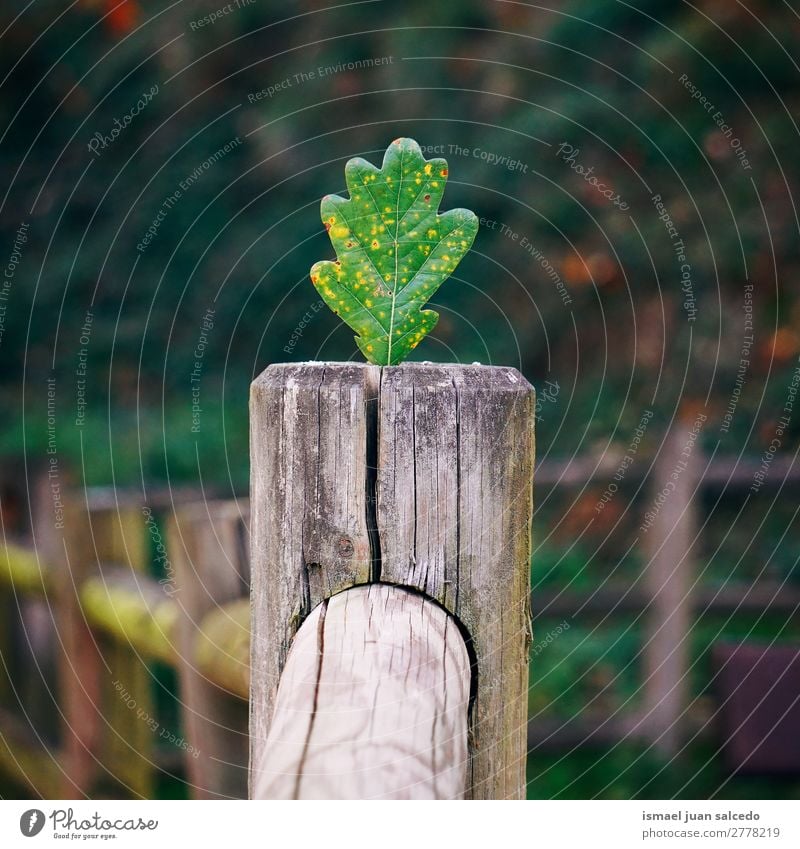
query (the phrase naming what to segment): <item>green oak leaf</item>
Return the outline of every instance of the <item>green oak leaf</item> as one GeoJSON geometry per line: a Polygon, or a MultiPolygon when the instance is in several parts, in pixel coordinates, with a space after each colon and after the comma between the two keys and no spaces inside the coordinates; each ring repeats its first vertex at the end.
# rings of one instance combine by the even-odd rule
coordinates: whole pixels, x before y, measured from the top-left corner
{"type": "Polygon", "coordinates": [[[321,216],[337,255],[337,261],[318,261],[311,269],[311,279],[323,300],[356,334],[356,343],[369,362],[379,365],[397,365],[432,330],[439,318],[437,311],[421,309],[455,269],[472,244],[479,226],[475,213],[465,209],[454,209],[441,215],[437,213],[448,175],[447,161],[441,158],[425,159],[416,141],[400,137],[388,147],[380,170],[360,157],[349,160],[344,171],[350,200],[330,194],[321,201],[321,216]]]}

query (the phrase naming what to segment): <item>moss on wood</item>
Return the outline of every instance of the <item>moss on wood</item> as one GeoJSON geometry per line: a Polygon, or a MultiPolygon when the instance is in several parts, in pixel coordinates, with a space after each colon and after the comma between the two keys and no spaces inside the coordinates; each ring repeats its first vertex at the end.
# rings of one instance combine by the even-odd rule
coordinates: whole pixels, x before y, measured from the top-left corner
{"type": "Polygon", "coordinates": [[[41,564],[38,556],[33,550],[12,544],[5,543],[0,546],[0,583],[13,587],[16,592],[45,595],[52,585],[51,576],[44,564],[41,564]]]}
{"type": "Polygon", "coordinates": [[[155,582],[142,576],[105,574],[88,579],[81,589],[80,596],[83,612],[90,625],[131,646],[143,655],[172,664],[177,660],[174,635],[179,615],[177,602],[168,596],[155,582]]]}
{"type": "Polygon", "coordinates": [[[211,611],[204,620],[195,647],[195,657],[198,669],[221,688],[244,699],[249,698],[250,671],[250,601],[245,597],[211,611]]]}

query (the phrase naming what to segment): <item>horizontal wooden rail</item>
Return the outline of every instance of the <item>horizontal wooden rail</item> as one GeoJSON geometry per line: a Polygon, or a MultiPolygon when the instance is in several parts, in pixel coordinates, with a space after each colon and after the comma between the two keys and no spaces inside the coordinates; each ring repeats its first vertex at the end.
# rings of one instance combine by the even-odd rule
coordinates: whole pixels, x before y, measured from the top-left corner
{"type": "Polygon", "coordinates": [[[250,675],[250,601],[245,598],[221,606],[209,613],[202,622],[195,646],[194,658],[197,668],[207,679],[220,688],[243,699],[249,699],[250,675]]]}
{"type": "MultiPolygon", "coordinates": [[[[564,755],[568,750],[583,746],[603,748],[624,742],[650,742],[650,731],[641,712],[633,711],[619,711],[610,716],[579,715],[572,717],[538,717],[529,721],[527,738],[529,751],[556,752],[564,755]]],[[[714,739],[715,721],[701,711],[689,708],[682,719],[687,737],[705,742],[714,739]]]]}
{"type": "Polygon", "coordinates": [[[254,798],[266,799],[452,799],[464,797],[468,761],[467,732],[471,673],[468,653],[457,624],[442,608],[418,594],[382,583],[345,591],[321,603],[306,620],[293,641],[281,679],[261,769],[254,777],[254,798]]]}
{"type": "MultiPolygon", "coordinates": [[[[593,590],[556,589],[551,587],[538,588],[533,591],[531,596],[533,616],[601,616],[644,612],[652,601],[643,589],[616,582],[593,590]]],[[[722,586],[704,585],[695,589],[690,600],[693,613],[767,612],[772,613],[791,614],[800,609],[800,587],[772,580],[756,582],[752,585],[731,583],[722,586]]]]}
{"type": "Polygon", "coordinates": [[[83,585],[80,592],[81,607],[88,623],[93,627],[105,632],[120,642],[128,644],[142,655],[172,664],[176,663],[175,630],[179,616],[179,610],[176,601],[167,595],[157,581],[144,575],[134,573],[124,567],[104,567],[101,574],[88,579],[83,585]]]}
{"type": "MultiPolygon", "coordinates": [[[[580,487],[590,483],[608,482],[619,470],[619,463],[623,456],[609,451],[600,458],[593,456],[580,456],[569,459],[545,459],[536,465],[536,486],[580,487]]],[[[717,457],[709,463],[698,483],[700,487],[746,489],[752,485],[754,474],[760,470],[762,462],[760,458],[723,456],[717,457]]],[[[776,456],[771,463],[769,476],[765,482],[764,486],[779,486],[784,483],[795,485],[800,484],[800,464],[790,456],[776,456]]],[[[625,484],[639,484],[645,474],[650,471],[650,459],[642,456],[625,472],[625,484]]]]}
{"type": "Polygon", "coordinates": [[[0,543],[0,582],[12,588],[17,593],[30,594],[44,596],[53,588],[53,579],[49,568],[42,563],[34,550],[11,543],[0,543]]]}
{"type": "MultiPolygon", "coordinates": [[[[79,501],[83,508],[90,513],[140,511],[145,503],[141,490],[99,485],[86,487],[68,494],[70,498],[79,501]]],[[[191,486],[147,486],[146,506],[154,511],[169,512],[176,508],[182,509],[186,506],[206,504],[213,495],[213,489],[201,489],[191,486]]]]}

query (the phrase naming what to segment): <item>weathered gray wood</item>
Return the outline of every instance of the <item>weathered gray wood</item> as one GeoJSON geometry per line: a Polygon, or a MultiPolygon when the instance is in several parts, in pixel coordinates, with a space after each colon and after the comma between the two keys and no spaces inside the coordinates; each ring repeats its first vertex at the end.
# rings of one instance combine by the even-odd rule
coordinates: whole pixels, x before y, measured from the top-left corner
{"type": "Polygon", "coordinates": [[[336,592],[370,581],[373,561],[367,524],[367,412],[379,369],[365,365],[315,363],[270,366],[251,386],[251,595],[253,609],[251,655],[250,751],[251,777],[261,771],[278,682],[292,638],[312,609],[336,592]]]}
{"type": "MultiPolygon", "coordinates": [[[[169,588],[181,612],[177,632],[178,664],[183,732],[192,752],[185,760],[193,798],[245,798],[247,793],[248,747],[248,713],[246,705],[209,676],[197,652],[198,643],[206,638],[204,625],[209,616],[220,614],[224,619],[226,606],[241,598],[246,591],[246,551],[244,545],[243,525],[248,516],[248,504],[234,501],[211,501],[177,507],[170,521],[168,532],[168,551],[175,578],[174,588],[169,588]]],[[[242,627],[238,622],[231,622],[229,638],[244,639],[249,647],[249,622],[242,627]]],[[[230,645],[212,645],[221,655],[232,651],[230,645]]],[[[229,655],[226,662],[235,675],[237,662],[229,655]]]]}
{"type": "Polygon", "coordinates": [[[383,580],[417,588],[457,613],[459,582],[459,436],[458,395],[453,375],[444,367],[429,368],[415,365],[409,368],[399,367],[385,370],[381,383],[377,495],[377,518],[381,547],[381,576],[383,580]]]}
{"type": "Polygon", "coordinates": [[[525,790],[528,647],[530,640],[529,588],[534,450],[534,390],[514,369],[473,366],[406,365],[381,369],[366,365],[311,363],[270,367],[253,384],[251,396],[251,462],[253,643],[251,650],[251,780],[264,769],[264,754],[278,681],[292,637],[311,609],[330,596],[355,584],[379,581],[413,588],[434,599],[458,619],[469,635],[477,662],[470,729],[470,757],[466,795],[472,798],[520,798],[525,790]]]}
{"type": "Polygon", "coordinates": [[[264,799],[462,799],[468,760],[467,719],[471,677],[470,660],[457,622],[440,607],[416,593],[382,584],[350,589],[320,604],[308,617],[293,641],[281,679],[261,772],[256,775],[254,797],[264,799]]]}
{"type": "Polygon", "coordinates": [[[534,450],[534,391],[514,368],[414,364],[384,369],[380,388],[379,451],[377,482],[377,521],[381,546],[381,580],[416,588],[443,604],[468,629],[477,663],[477,687],[471,725],[471,758],[467,795],[473,798],[521,798],[525,793],[526,735],[530,612],[529,599],[534,450]]]}
{"type": "Polygon", "coordinates": [[[647,613],[645,642],[643,651],[645,671],[643,727],[658,750],[671,757],[680,749],[685,724],[683,720],[689,701],[689,684],[690,636],[693,622],[694,546],[697,524],[697,503],[696,495],[702,462],[693,424],[676,423],[666,435],[654,467],[652,492],[643,529],[642,546],[647,558],[643,581],[651,601],[647,613]]]}

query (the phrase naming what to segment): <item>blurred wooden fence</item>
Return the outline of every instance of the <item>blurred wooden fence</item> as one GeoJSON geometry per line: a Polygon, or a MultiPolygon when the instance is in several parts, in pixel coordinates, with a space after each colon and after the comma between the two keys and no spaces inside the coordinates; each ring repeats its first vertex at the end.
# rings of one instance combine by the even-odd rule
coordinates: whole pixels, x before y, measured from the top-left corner
{"type": "MultiPolygon", "coordinates": [[[[165,775],[188,781],[192,796],[203,798],[247,797],[250,628],[248,528],[248,500],[203,501],[196,492],[150,494],[147,503],[123,491],[89,490],[64,494],[64,529],[54,529],[51,495],[46,486],[42,497],[31,505],[32,527],[28,535],[4,538],[0,547],[0,769],[41,797],[155,797],[165,775]],[[176,675],[180,714],[168,721],[163,715],[162,670],[176,675]]],[[[718,493],[749,488],[758,464],[727,457],[707,463],[697,454],[644,538],[649,566],[639,582],[583,593],[561,590],[533,594],[533,615],[595,617],[642,615],[646,625],[642,706],[636,714],[589,724],[580,717],[562,723],[529,723],[528,745],[563,749],[589,740],[615,742],[630,735],[643,738],[670,754],[693,734],[708,732],[707,720],[694,716],[687,686],[687,635],[698,611],[775,611],[794,615],[800,608],[800,590],[767,582],[710,592],[697,584],[693,555],[696,532],[701,526],[701,494],[712,490],[718,493]]],[[[615,469],[583,457],[566,465],[544,463],[537,468],[536,489],[581,487],[610,480],[615,469]]],[[[651,504],[681,454],[682,434],[669,435],[645,487],[651,504]]],[[[800,481],[796,466],[775,458],[767,485],[800,481]]],[[[644,461],[629,474],[643,474],[644,461]]]]}
{"type": "Polygon", "coordinates": [[[161,775],[185,778],[196,798],[247,796],[249,641],[247,501],[187,501],[187,493],[150,497],[146,506],[126,493],[90,490],[65,496],[63,532],[52,533],[52,516],[34,524],[35,549],[8,542],[0,549],[0,571],[4,609],[2,644],[4,669],[0,723],[0,768],[45,798],[115,795],[154,798],[161,775]],[[175,670],[180,715],[167,722],[160,707],[173,699],[158,696],[164,687],[158,669],[175,670]],[[156,579],[149,567],[155,562],[162,576],[156,579]],[[37,721],[43,712],[49,722],[37,721]]]}

